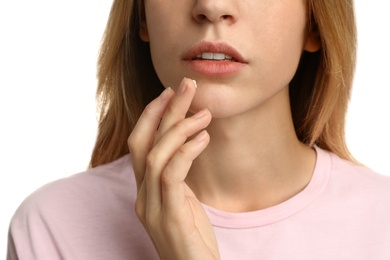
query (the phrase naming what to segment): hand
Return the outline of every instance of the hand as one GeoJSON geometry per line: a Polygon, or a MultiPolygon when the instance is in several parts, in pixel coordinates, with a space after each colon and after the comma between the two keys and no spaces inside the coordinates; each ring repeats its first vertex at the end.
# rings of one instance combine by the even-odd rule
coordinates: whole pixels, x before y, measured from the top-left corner
{"type": "Polygon", "coordinates": [[[205,149],[209,142],[210,137],[204,129],[211,122],[211,113],[206,109],[202,110],[191,116],[185,118],[196,91],[196,83],[189,79],[183,79],[177,93],[168,88],[145,108],[129,138],[128,142],[136,179],[138,195],[135,206],[136,213],[154,244],[159,254],[161,259],[220,259],[215,235],[209,220],[203,208],[193,192],[184,181],[186,177],[194,159],[205,149]]]}

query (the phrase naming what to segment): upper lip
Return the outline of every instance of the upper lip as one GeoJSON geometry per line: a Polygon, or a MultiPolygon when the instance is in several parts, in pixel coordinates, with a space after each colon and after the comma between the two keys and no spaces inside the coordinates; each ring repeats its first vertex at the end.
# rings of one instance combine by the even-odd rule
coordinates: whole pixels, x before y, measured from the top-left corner
{"type": "Polygon", "coordinates": [[[203,41],[190,48],[189,50],[185,52],[183,59],[186,60],[190,60],[194,59],[197,55],[208,52],[209,53],[222,53],[230,56],[235,60],[238,62],[243,63],[248,63],[238,51],[233,47],[226,43],[220,42],[209,42],[203,41]]]}

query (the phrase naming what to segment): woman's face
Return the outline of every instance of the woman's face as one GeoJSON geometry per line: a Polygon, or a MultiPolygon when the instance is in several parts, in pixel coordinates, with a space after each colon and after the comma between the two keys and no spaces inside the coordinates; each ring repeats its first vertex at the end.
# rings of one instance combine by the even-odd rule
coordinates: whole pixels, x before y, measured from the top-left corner
{"type": "Polygon", "coordinates": [[[257,108],[287,88],[290,81],[294,75],[302,52],[305,47],[311,50],[317,47],[316,39],[307,33],[308,11],[307,0],[168,0],[145,0],[146,23],[142,26],[140,35],[143,40],[150,42],[150,47],[153,63],[158,76],[165,87],[171,87],[175,90],[184,76],[197,80],[198,90],[191,107],[192,113],[205,107],[210,109],[214,117],[220,118],[227,117],[257,108]]]}

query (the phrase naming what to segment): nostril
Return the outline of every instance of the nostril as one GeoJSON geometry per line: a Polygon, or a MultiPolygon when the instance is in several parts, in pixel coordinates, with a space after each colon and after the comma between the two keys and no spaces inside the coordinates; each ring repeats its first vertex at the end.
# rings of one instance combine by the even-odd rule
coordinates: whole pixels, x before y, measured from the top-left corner
{"type": "Polygon", "coordinates": [[[208,21],[229,20],[231,20],[233,17],[230,15],[223,15],[219,16],[219,20],[218,18],[213,19],[204,14],[199,14],[195,16],[195,20],[198,22],[203,22],[207,20],[208,21]]]}
{"type": "Polygon", "coordinates": [[[234,10],[229,10],[233,7],[228,6],[222,1],[205,1],[197,0],[195,5],[192,10],[192,15],[193,19],[197,22],[209,22],[214,23],[223,22],[234,23],[236,19],[234,14],[234,10]]]}
{"type": "Polygon", "coordinates": [[[200,21],[203,21],[207,19],[206,15],[202,14],[201,14],[198,16],[200,21]]]}
{"type": "Polygon", "coordinates": [[[197,14],[199,15],[194,16],[196,21],[199,22],[203,22],[203,21],[207,20],[207,16],[203,14],[197,14]]]}

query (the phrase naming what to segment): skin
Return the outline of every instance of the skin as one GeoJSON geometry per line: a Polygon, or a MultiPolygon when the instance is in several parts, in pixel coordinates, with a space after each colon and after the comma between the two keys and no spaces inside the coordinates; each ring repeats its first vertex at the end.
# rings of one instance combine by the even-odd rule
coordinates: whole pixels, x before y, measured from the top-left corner
{"type": "Polygon", "coordinates": [[[201,202],[221,210],[236,212],[258,210],[278,204],[299,193],[309,183],[315,164],[315,151],[300,143],[295,135],[289,103],[288,84],[294,74],[303,50],[316,51],[320,46],[314,32],[308,32],[306,0],[283,0],[273,1],[246,0],[242,1],[224,0],[219,1],[205,0],[145,0],[146,21],[141,28],[140,38],[149,42],[154,66],[161,81],[168,88],[146,107],[128,141],[137,182],[138,196],[136,203],[136,213],[149,235],[162,259],[219,259],[218,246],[210,223],[202,207],[201,202]],[[248,63],[239,72],[223,76],[207,76],[189,69],[183,60],[183,53],[200,41],[225,42],[237,49],[248,63]],[[195,78],[199,84],[197,90],[193,81],[183,76],[195,78]]]}

